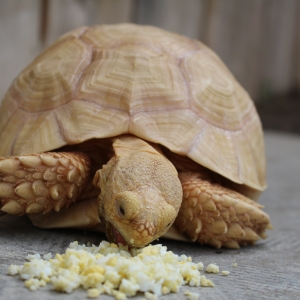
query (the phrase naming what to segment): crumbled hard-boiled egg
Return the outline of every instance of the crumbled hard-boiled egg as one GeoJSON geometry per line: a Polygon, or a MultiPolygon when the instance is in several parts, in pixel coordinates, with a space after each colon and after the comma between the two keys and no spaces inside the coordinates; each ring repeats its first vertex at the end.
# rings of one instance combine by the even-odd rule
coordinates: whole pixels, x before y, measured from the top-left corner
{"type": "Polygon", "coordinates": [[[97,298],[100,294],[100,290],[96,288],[90,288],[92,289],[88,289],[87,292],[87,296],[90,298],[97,298]]]}
{"type": "Polygon", "coordinates": [[[211,264],[213,263],[209,264],[206,268],[206,272],[211,273],[219,273],[219,267],[215,264],[211,264]]]}
{"type": "Polygon", "coordinates": [[[230,272],[225,270],[226,271],[222,271],[222,275],[225,275],[226,276],[230,274],[230,272]]]}
{"type": "Polygon", "coordinates": [[[207,279],[203,274],[201,277],[201,286],[212,287],[214,287],[214,283],[209,279],[207,279]]]}
{"type": "MultiPolygon", "coordinates": [[[[20,266],[15,265],[11,265],[8,270],[9,275],[14,275],[19,274],[21,279],[25,280],[25,286],[31,290],[34,291],[44,286],[48,283],[51,283],[54,289],[58,291],[69,293],[80,287],[86,289],[88,298],[96,298],[102,294],[108,294],[114,296],[117,300],[127,299],[127,297],[135,296],[139,292],[143,292],[146,299],[156,299],[160,295],[178,291],[182,285],[188,285],[196,287],[203,286],[215,286],[212,282],[203,275],[201,276],[200,272],[204,267],[202,263],[194,263],[191,258],[184,255],[178,256],[171,251],[167,251],[167,247],[160,245],[150,245],[141,249],[131,249],[129,253],[127,246],[118,245],[104,241],[98,246],[93,246],[80,245],[76,242],[71,243],[64,254],[56,254],[53,259],[51,253],[44,255],[43,259],[39,254],[27,256],[27,262],[20,266]]],[[[191,294],[189,294],[190,299],[197,299],[191,294]]],[[[210,267],[218,268],[216,265],[211,264],[210,267]]]]}
{"type": "Polygon", "coordinates": [[[200,296],[200,294],[191,292],[189,291],[187,291],[183,294],[188,297],[186,298],[189,300],[198,300],[200,296]]]}
{"type": "Polygon", "coordinates": [[[145,299],[148,300],[157,300],[158,299],[156,295],[148,292],[146,292],[145,295],[145,299]]]}

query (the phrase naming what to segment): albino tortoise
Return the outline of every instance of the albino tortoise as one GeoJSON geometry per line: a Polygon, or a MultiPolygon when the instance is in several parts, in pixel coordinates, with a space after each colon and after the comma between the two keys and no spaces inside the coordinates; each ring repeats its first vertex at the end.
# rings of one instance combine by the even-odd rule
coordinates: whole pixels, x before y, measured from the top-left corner
{"type": "Polygon", "coordinates": [[[237,248],[241,245],[252,243],[265,235],[265,230],[270,227],[269,217],[254,200],[265,187],[265,157],[261,124],[252,101],[214,52],[201,43],[154,27],[128,24],[119,24],[79,28],[63,36],[36,58],[14,81],[2,101],[0,112],[0,208],[2,214],[30,215],[34,225],[44,228],[61,227],[96,227],[102,222],[109,240],[140,248],[167,233],[171,238],[196,241],[218,247],[237,248]]]}

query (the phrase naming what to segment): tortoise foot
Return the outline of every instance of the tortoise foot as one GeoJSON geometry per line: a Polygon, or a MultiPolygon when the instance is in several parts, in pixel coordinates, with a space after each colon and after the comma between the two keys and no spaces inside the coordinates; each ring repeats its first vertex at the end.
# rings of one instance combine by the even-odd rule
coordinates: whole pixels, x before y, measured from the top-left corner
{"type": "Polygon", "coordinates": [[[68,208],[63,208],[58,212],[54,211],[54,210],[46,214],[38,214],[30,215],[29,217],[33,225],[37,227],[46,229],[53,228],[78,228],[83,229],[94,230],[104,232],[103,224],[100,224],[98,202],[97,197],[88,200],[76,202],[71,204],[68,208]]]}
{"type": "Polygon", "coordinates": [[[269,216],[261,210],[262,206],[239,193],[229,189],[211,181],[206,177],[199,173],[180,173],[179,175],[183,188],[183,202],[175,224],[182,233],[186,233],[192,241],[197,241],[202,244],[207,244],[215,247],[238,248],[243,245],[252,244],[261,238],[265,238],[265,230],[271,228],[269,216]]]}
{"type": "Polygon", "coordinates": [[[0,158],[0,212],[15,215],[46,213],[52,210],[58,211],[62,208],[77,200],[81,192],[86,185],[89,171],[89,160],[83,153],[58,153],[51,152],[47,153],[36,154],[5,158],[0,158]]]}

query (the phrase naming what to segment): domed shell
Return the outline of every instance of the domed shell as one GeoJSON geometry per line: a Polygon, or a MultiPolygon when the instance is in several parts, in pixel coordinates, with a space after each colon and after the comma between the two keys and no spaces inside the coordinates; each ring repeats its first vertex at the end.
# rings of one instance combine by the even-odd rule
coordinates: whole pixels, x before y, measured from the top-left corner
{"type": "Polygon", "coordinates": [[[161,144],[178,154],[185,155],[202,165],[226,177],[234,182],[246,185],[257,190],[262,190],[265,186],[265,161],[263,137],[260,121],[252,101],[249,96],[214,52],[200,42],[153,27],[128,24],[118,24],[79,28],[63,36],[36,58],[14,81],[4,97],[0,111],[0,156],[6,156],[48,151],[70,144],[76,144],[94,138],[105,138],[129,133],[150,141],[161,144]]]}

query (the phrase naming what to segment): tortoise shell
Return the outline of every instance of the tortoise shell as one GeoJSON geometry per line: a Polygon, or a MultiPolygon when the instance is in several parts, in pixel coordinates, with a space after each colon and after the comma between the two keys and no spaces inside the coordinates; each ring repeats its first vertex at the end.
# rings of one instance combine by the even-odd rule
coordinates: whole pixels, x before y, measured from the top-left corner
{"type": "Polygon", "coordinates": [[[259,191],[265,187],[265,164],[264,145],[261,124],[252,100],[215,53],[200,42],[153,27],[127,24],[80,27],[64,35],[48,48],[17,76],[7,92],[2,102],[0,112],[0,156],[7,156],[43,152],[56,149],[66,145],[78,144],[91,139],[100,139],[129,133],[145,140],[163,145],[173,152],[190,158],[199,164],[237,183],[259,191]]]}

